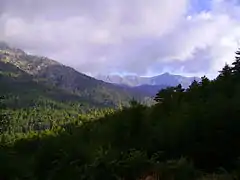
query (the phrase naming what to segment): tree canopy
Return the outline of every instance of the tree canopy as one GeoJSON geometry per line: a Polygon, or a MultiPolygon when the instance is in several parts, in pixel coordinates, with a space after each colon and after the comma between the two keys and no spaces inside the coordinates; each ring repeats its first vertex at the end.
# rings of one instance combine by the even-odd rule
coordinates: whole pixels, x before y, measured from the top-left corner
{"type": "Polygon", "coordinates": [[[225,65],[215,80],[209,80],[205,75],[200,82],[194,81],[187,89],[183,89],[181,85],[160,90],[155,96],[156,104],[149,107],[132,100],[129,107],[122,107],[117,110],[113,109],[92,109],[87,112],[82,110],[78,104],[69,104],[53,102],[44,100],[36,102],[30,107],[12,108],[7,101],[1,100],[0,141],[0,179],[31,179],[38,180],[47,179],[51,180],[64,179],[93,179],[110,179],[108,180],[145,178],[149,176],[158,177],[162,179],[188,180],[197,179],[201,180],[240,179],[239,163],[240,151],[240,59],[240,51],[236,51],[236,60],[230,65],[225,65]],[[63,106],[68,108],[58,108],[63,106]]]}

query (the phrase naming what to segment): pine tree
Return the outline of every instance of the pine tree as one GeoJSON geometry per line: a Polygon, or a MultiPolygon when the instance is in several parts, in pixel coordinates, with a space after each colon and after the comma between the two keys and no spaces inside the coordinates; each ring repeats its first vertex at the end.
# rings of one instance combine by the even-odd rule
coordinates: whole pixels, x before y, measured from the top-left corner
{"type": "Polygon", "coordinates": [[[233,73],[236,75],[239,75],[240,73],[240,49],[236,52],[235,53],[236,55],[235,60],[232,64],[233,66],[232,71],[233,69],[233,73]]]}
{"type": "Polygon", "coordinates": [[[173,97],[174,92],[175,94],[176,88],[174,87],[168,87],[168,88],[160,90],[156,95],[154,99],[155,101],[159,103],[160,101],[160,103],[170,101],[173,97]]]}
{"type": "Polygon", "coordinates": [[[218,72],[220,73],[218,77],[219,78],[227,78],[231,76],[232,74],[232,68],[226,63],[222,70],[218,72]]]}

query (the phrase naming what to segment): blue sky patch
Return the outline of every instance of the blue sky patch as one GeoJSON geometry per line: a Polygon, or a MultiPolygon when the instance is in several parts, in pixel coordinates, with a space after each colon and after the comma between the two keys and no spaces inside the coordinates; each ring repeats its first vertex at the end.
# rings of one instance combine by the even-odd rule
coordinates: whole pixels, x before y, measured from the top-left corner
{"type": "Polygon", "coordinates": [[[198,13],[204,11],[209,11],[211,10],[211,6],[212,0],[192,0],[189,14],[193,14],[198,13]]]}

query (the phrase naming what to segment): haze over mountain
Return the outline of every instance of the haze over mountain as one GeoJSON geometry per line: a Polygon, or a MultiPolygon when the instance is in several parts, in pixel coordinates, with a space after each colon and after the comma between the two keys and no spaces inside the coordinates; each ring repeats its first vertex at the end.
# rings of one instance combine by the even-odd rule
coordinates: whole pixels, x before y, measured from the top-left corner
{"type": "Polygon", "coordinates": [[[178,75],[173,75],[169,73],[165,73],[160,75],[151,77],[143,77],[135,75],[106,75],[99,75],[95,76],[95,78],[106,82],[119,85],[126,88],[131,89],[137,92],[140,92],[147,95],[147,96],[154,97],[158,92],[158,91],[167,87],[174,87],[180,84],[181,84],[183,88],[188,88],[191,83],[195,80],[200,81],[200,77],[186,77],[178,75]]]}
{"type": "Polygon", "coordinates": [[[160,75],[151,77],[144,77],[133,75],[119,76],[121,75],[102,75],[94,76],[98,79],[102,80],[106,82],[123,85],[126,85],[132,87],[145,85],[154,86],[160,86],[158,85],[167,86],[176,86],[179,84],[180,84],[185,88],[186,88],[195,80],[199,81],[201,79],[198,77],[186,77],[179,75],[174,75],[169,73],[165,73],[160,75]]]}

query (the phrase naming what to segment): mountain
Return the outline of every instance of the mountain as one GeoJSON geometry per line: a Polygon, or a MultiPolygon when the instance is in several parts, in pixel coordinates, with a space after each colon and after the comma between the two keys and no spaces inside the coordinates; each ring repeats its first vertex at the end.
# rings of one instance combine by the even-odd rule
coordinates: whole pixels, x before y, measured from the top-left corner
{"type": "Polygon", "coordinates": [[[131,88],[135,91],[140,92],[147,95],[148,96],[153,98],[157,93],[159,90],[169,87],[166,85],[149,85],[145,84],[143,85],[132,87],[131,88]]]}
{"type": "Polygon", "coordinates": [[[160,85],[175,86],[179,84],[180,84],[185,88],[186,88],[195,80],[200,81],[200,78],[198,77],[187,77],[179,75],[174,75],[169,73],[165,73],[157,76],[151,77],[149,78],[151,86],[152,85],[160,85]]]}
{"type": "Polygon", "coordinates": [[[144,77],[132,75],[121,76],[119,75],[98,75],[94,77],[97,79],[102,80],[106,82],[117,84],[126,85],[132,87],[140,87],[147,84],[149,89],[151,86],[175,86],[179,84],[183,84],[181,85],[186,88],[191,84],[194,79],[197,80],[197,81],[201,79],[197,77],[186,77],[178,75],[174,75],[169,73],[165,73],[160,75],[151,77],[144,77]]]}
{"type": "Polygon", "coordinates": [[[115,84],[124,85],[131,86],[129,87],[139,86],[144,84],[148,84],[147,78],[143,77],[142,77],[131,75],[122,76],[118,75],[104,75],[98,74],[100,75],[96,75],[95,78],[103,81],[115,84]]]}
{"type": "Polygon", "coordinates": [[[158,91],[164,88],[171,86],[176,86],[180,84],[185,88],[186,88],[195,80],[199,81],[201,79],[197,77],[186,77],[178,75],[174,75],[169,73],[165,73],[160,75],[151,77],[144,77],[133,75],[119,76],[121,75],[99,75],[95,76],[95,78],[109,83],[117,84],[126,88],[126,86],[133,90],[134,91],[145,94],[147,96],[148,96],[152,97],[156,95],[158,91]]]}
{"type": "Polygon", "coordinates": [[[60,103],[63,102],[74,102],[78,103],[80,102],[84,104],[88,102],[78,96],[60,89],[54,87],[49,85],[49,86],[39,82],[30,75],[23,71],[17,67],[11,64],[0,61],[0,97],[4,97],[7,107],[18,108],[23,108],[33,106],[41,101],[56,102],[60,103]]]}
{"type": "Polygon", "coordinates": [[[0,67],[1,79],[5,79],[1,83],[1,87],[3,86],[3,82],[5,82],[4,86],[12,91],[15,89],[15,83],[6,83],[14,81],[18,84],[19,91],[30,92],[34,90],[33,85],[35,88],[35,92],[42,88],[42,94],[46,95],[47,89],[52,89],[53,92],[59,92],[73,96],[78,97],[74,99],[76,99],[94,104],[99,104],[105,106],[115,106],[120,103],[127,104],[133,97],[140,100],[145,99],[145,94],[138,92],[118,86],[99,80],[93,78],[79,72],[72,68],[59,63],[58,62],[48,58],[30,55],[19,49],[9,47],[6,43],[0,42],[0,67]],[[27,82],[30,88],[26,89],[23,82],[27,82]]]}

